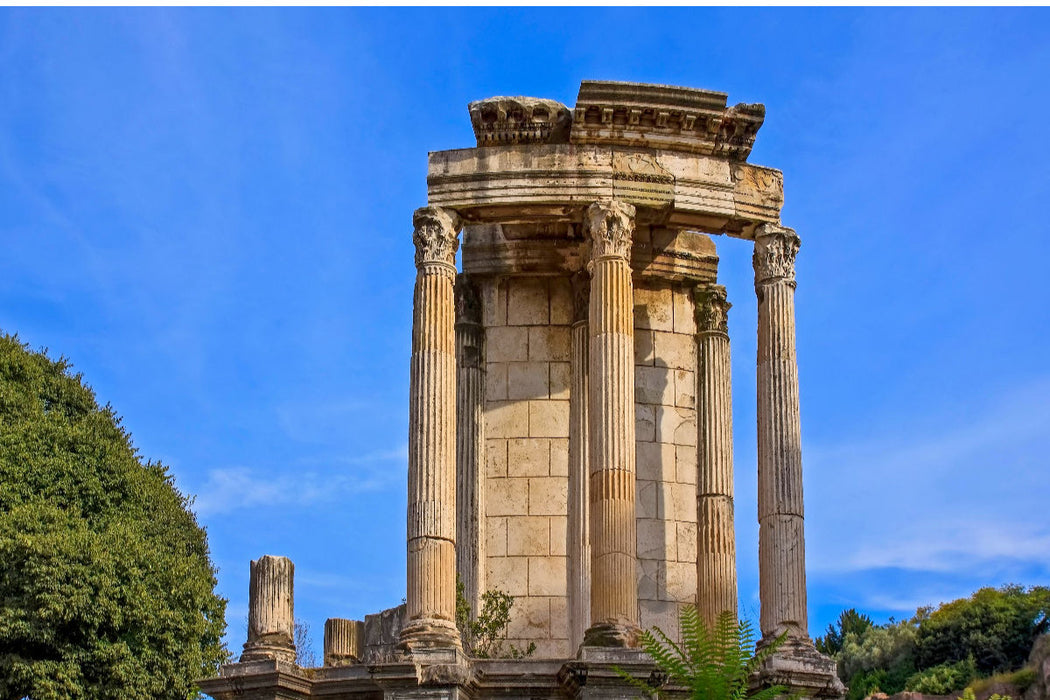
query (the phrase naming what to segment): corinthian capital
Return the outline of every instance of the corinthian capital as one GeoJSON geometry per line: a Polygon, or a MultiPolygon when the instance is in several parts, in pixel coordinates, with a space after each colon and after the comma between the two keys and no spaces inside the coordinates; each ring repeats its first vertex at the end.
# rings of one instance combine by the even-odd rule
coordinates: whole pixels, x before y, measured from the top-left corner
{"type": "Polygon", "coordinates": [[[634,206],[618,200],[606,200],[592,203],[586,213],[586,228],[592,243],[592,261],[607,256],[615,256],[630,259],[632,240],[635,226],[634,221],[636,210],[634,206]]]}
{"type": "Polygon", "coordinates": [[[793,229],[771,224],[762,224],[756,232],[753,260],[756,285],[783,280],[795,285],[795,258],[800,246],[800,239],[793,229]]]}
{"type": "Polygon", "coordinates": [[[458,235],[461,224],[459,216],[454,212],[437,207],[429,206],[417,209],[413,216],[414,233],[413,240],[416,249],[415,262],[417,267],[427,263],[442,263],[455,266],[455,254],[459,246],[458,235]]]}
{"type": "Polygon", "coordinates": [[[697,328],[699,333],[712,332],[717,332],[728,335],[728,312],[732,305],[728,302],[725,287],[720,285],[711,285],[697,288],[694,294],[696,313],[697,328]]]}

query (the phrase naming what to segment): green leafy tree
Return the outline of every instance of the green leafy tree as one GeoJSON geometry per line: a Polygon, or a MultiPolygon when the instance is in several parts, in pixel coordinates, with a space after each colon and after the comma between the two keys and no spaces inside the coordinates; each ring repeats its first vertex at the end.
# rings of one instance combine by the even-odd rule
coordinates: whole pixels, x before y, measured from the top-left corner
{"type": "Polygon", "coordinates": [[[1027,589],[1016,584],[998,588],[982,588],[969,597],[944,604],[920,621],[916,638],[918,666],[922,669],[946,663],[963,661],[972,656],[978,673],[984,675],[1018,668],[1024,664],[1036,638],[1050,630],[1050,589],[1040,586],[1027,589]]]}
{"type": "Polygon", "coordinates": [[[79,375],[70,375],[68,362],[30,351],[13,336],[0,335],[0,601],[0,697],[40,700],[132,700],[153,698],[180,700],[197,696],[192,680],[212,674],[227,655],[223,642],[225,601],[214,593],[215,571],[210,562],[206,537],[163,464],[142,460],[110,406],[100,407],[79,375]]]}
{"type": "Polygon", "coordinates": [[[859,634],[852,631],[844,635],[841,649],[836,656],[840,678],[849,686],[848,700],[858,700],[876,691],[892,694],[903,690],[907,681],[916,671],[915,656],[917,627],[915,620],[895,622],[891,620],[887,625],[869,627],[859,634]]]}
{"type": "Polygon", "coordinates": [[[857,612],[854,607],[843,611],[835,624],[829,624],[825,635],[816,639],[814,644],[819,652],[833,657],[841,650],[846,635],[853,634],[859,637],[874,625],[873,621],[866,615],[857,612]]]}
{"type": "MultiPolygon", "coordinates": [[[[674,642],[658,627],[642,632],[641,645],[672,684],[686,688],[692,700],[772,700],[786,692],[786,687],[778,685],[761,689],[753,693],[749,692],[749,679],[759,667],[786,639],[786,634],[754,653],[754,635],[750,623],[744,620],[738,622],[730,610],[722,613],[713,629],[707,627],[694,606],[683,606],[680,612],[681,643],[674,642]]],[[[634,687],[647,695],[658,693],[655,689],[621,669],[617,669],[618,674],[634,687]]]]}

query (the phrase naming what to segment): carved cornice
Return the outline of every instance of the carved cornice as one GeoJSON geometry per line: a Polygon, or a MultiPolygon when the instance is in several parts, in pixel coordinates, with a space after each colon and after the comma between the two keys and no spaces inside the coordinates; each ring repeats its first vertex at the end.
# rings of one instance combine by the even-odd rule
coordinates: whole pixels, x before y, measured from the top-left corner
{"type": "Polygon", "coordinates": [[[481,325],[481,304],[477,289],[470,275],[461,273],[457,276],[454,289],[455,293],[455,318],[457,324],[466,324],[481,325]]]}
{"type": "Polygon", "coordinates": [[[755,245],[753,259],[756,286],[782,281],[795,286],[795,258],[800,246],[800,239],[793,229],[770,224],[764,224],[756,228],[755,245]]]}
{"type": "Polygon", "coordinates": [[[764,105],[742,103],[728,108],[726,93],[673,86],[604,81],[583,81],[578,95],[569,142],[576,144],[638,145],[645,144],[649,147],[719,156],[734,161],[745,161],[750,154],[758,131],[764,122],[765,110],[764,105]]]}
{"type": "Polygon", "coordinates": [[[587,210],[585,220],[586,231],[591,242],[591,260],[597,260],[604,257],[621,257],[629,262],[635,225],[634,219],[636,211],[634,206],[618,200],[609,199],[593,203],[587,210]]]}
{"type": "Polygon", "coordinates": [[[696,320],[699,333],[715,332],[728,335],[728,312],[732,305],[727,299],[725,286],[719,285],[710,285],[696,288],[694,295],[696,310],[696,320]]]}
{"type": "Polygon", "coordinates": [[[517,144],[552,143],[567,143],[573,116],[566,106],[554,100],[519,96],[515,97],[494,97],[469,103],[468,108],[478,147],[517,144]]]}
{"type": "Polygon", "coordinates": [[[431,206],[418,208],[413,215],[414,234],[413,241],[416,249],[415,262],[417,267],[427,264],[438,263],[454,266],[456,252],[459,246],[458,233],[461,227],[460,217],[453,211],[431,206]]]}
{"type": "Polygon", "coordinates": [[[579,271],[570,278],[572,288],[573,302],[573,319],[574,323],[585,322],[589,319],[590,275],[583,271],[579,271]]]}

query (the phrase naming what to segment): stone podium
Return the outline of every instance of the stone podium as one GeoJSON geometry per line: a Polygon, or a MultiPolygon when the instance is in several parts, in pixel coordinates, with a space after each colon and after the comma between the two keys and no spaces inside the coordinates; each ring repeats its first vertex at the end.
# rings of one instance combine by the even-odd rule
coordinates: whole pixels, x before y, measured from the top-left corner
{"type": "Polygon", "coordinates": [[[360,650],[320,669],[301,670],[279,655],[228,666],[201,687],[216,698],[609,698],[634,696],[611,669],[620,667],[642,679],[656,678],[651,660],[637,649],[639,631],[656,625],[675,638],[681,605],[696,604],[707,622],[737,608],[729,326],[727,293],[718,283],[714,234],[753,245],[758,314],[758,495],[762,646],[786,631],[788,639],[754,678],[754,684],[782,683],[805,698],[839,698],[845,693],[832,661],[816,653],[807,630],[802,483],[794,313],[796,233],[780,224],[782,174],[746,161],[764,117],[763,105],[728,105],[724,93],[668,86],[584,81],[573,110],[552,100],[500,96],[468,105],[477,147],[429,154],[428,203],[413,215],[416,269],[411,364],[406,606],[354,626],[360,650]],[[486,590],[499,589],[515,597],[507,644],[537,649],[530,659],[471,659],[454,628],[456,578],[476,615],[486,590]]]}

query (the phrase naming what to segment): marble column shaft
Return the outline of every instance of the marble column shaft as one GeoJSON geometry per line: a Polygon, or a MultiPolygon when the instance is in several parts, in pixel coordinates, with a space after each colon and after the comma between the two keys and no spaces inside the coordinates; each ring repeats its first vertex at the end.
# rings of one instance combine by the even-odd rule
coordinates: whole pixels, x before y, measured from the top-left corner
{"type": "Polygon", "coordinates": [[[456,283],[456,323],[455,327],[457,362],[457,427],[456,438],[457,572],[474,617],[478,614],[482,593],[485,589],[484,574],[485,553],[481,525],[484,521],[484,475],[482,466],[484,451],[483,416],[484,381],[481,314],[480,301],[474,284],[467,275],[459,274],[456,283]]]}
{"type": "Polygon", "coordinates": [[[408,541],[406,623],[401,634],[402,645],[408,650],[432,648],[459,648],[462,644],[455,624],[456,528],[456,357],[454,300],[455,260],[460,224],[456,215],[436,207],[423,207],[413,215],[417,273],[414,297],[410,388],[408,510],[407,529],[408,541]]]}
{"type": "Polygon", "coordinates": [[[696,289],[698,368],[697,407],[698,441],[698,555],[697,559],[698,609],[704,622],[712,629],[723,611],[730,611],[735,617],[737,612],[737,586],[734,517],[733,448],[730,347],[728,334],[727,313],[731,306],[726,299],[725,288],[718,284],[696,289]]]}
{"type": "Polygon", "coordinates": [[[364,623],[360,621],[336,618],[330,618],[325,621],[324,632],[324,666],[328,667],[345,665],[358,662],[362,657],[362,648],[364,644],[364,623]]]}
{"type": "Polygon", "coordinates": [[[586,214],[586,225],[591,241],[589,320],[589,461],[590,536],[592,553],[591,623],[584,642],[590,646],[637,646],[638,628],[636,507],[635,420],[632,271],[629,263],[634,227],[634,206],[614,200],[593,203],[586,214]]]}
{"type": "Polygon", "coordinates": [[[795,282],[795,257],[801,242],[792,229],[766,224],[757,231],[753,260],[758,307],[757,405],[758,423],[758,497],[761,628],[764,637],[776,636],[786,630],[791,637],[808,638],[803,496],[798,373],[796,355],[794,300],[795,282]]]}
{"type": "Polygon", "coordinates": [[[248,635],[241,658],[241,662],[271,659],[293,663],[296,658],[294,635],[294,565],[289,558],[266,555],[250,563],[248,635]]]}
{"type": "Polygon", "coordinates": [[[568,535],[568,557],[570,633],[571,649],[579,649],[590,621],[591,560],[588,489],[589,467],[588,423],[589,289],[590,279],[586,272],[581,271],[572,278],[574,306],[574,322],[571,330],[569,436],[568,535]]]}

